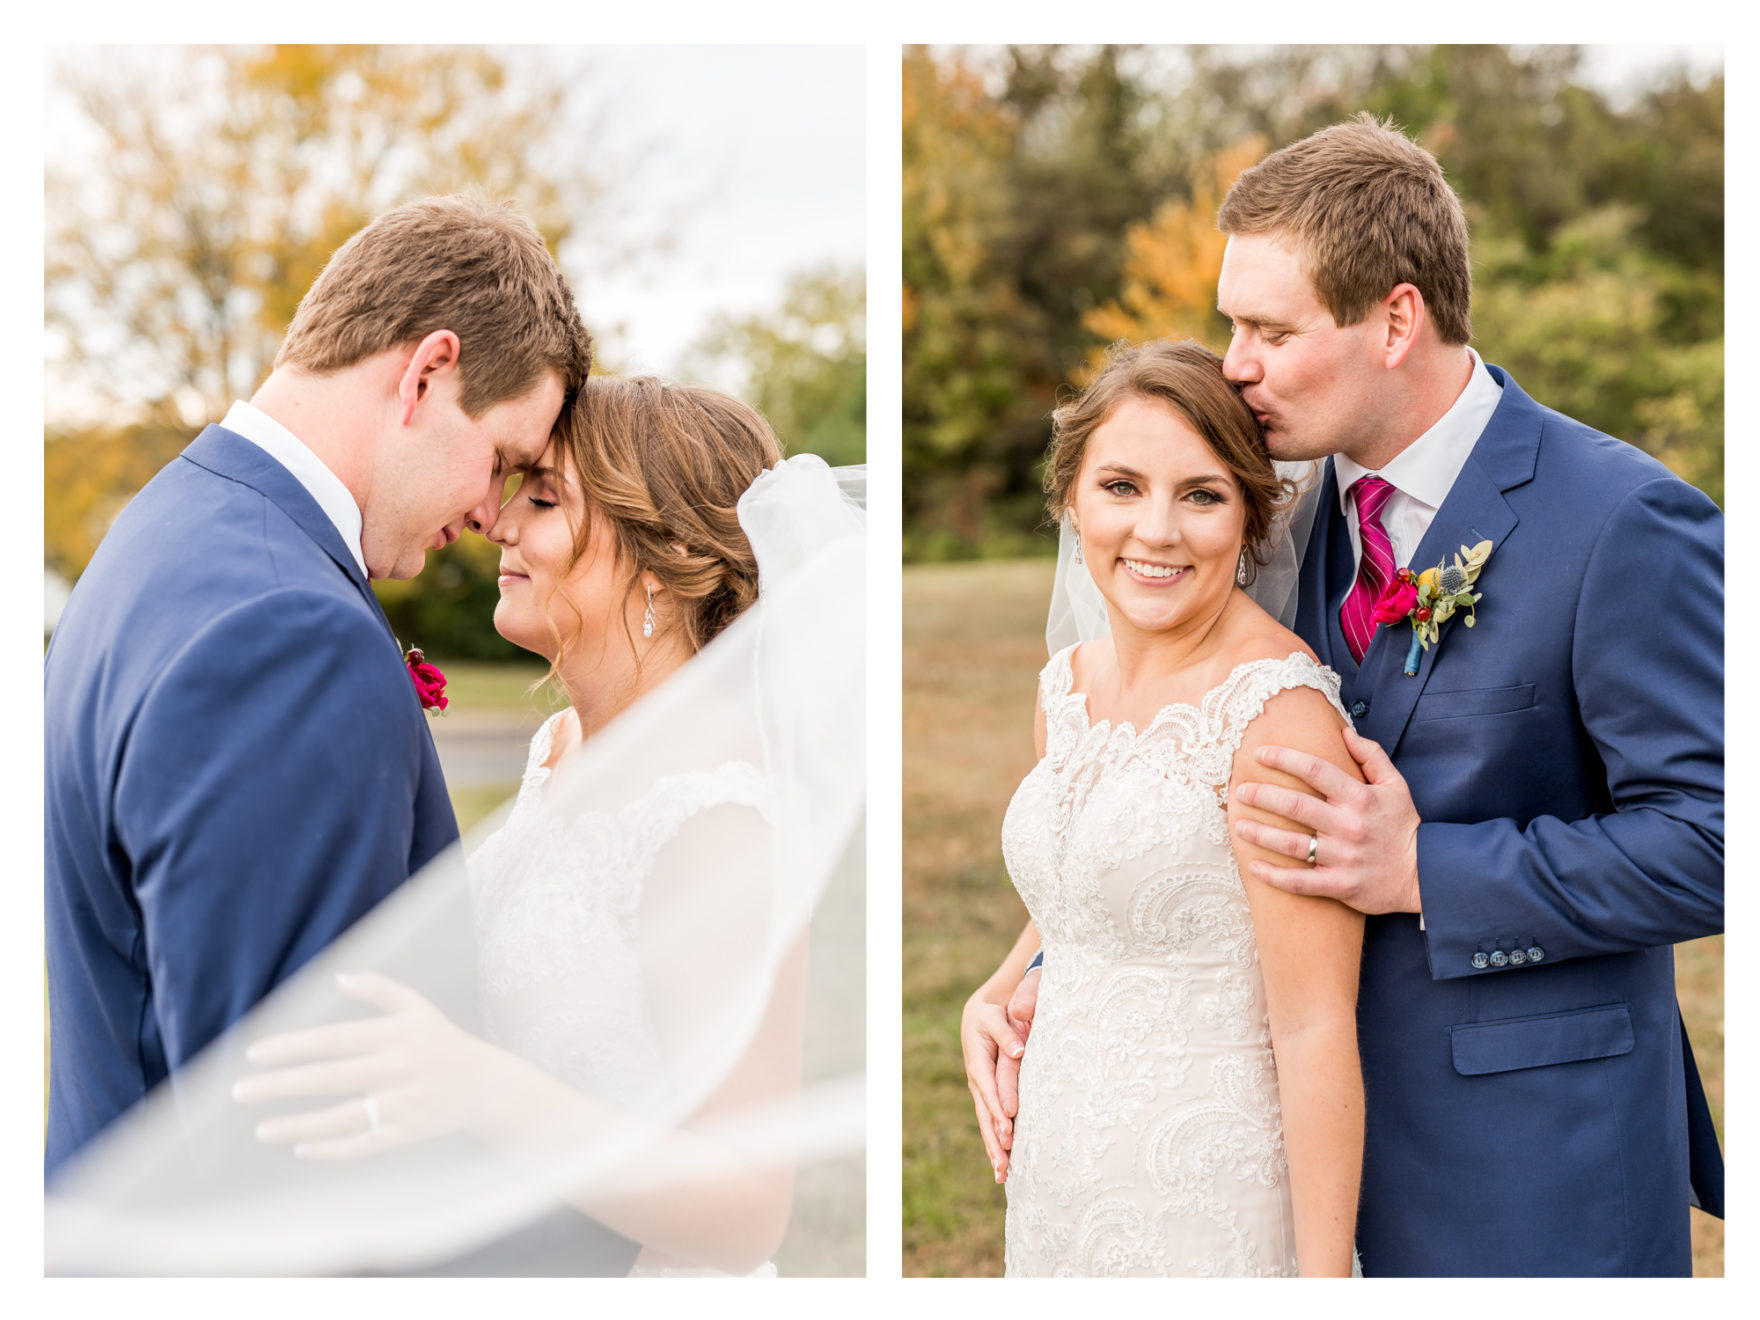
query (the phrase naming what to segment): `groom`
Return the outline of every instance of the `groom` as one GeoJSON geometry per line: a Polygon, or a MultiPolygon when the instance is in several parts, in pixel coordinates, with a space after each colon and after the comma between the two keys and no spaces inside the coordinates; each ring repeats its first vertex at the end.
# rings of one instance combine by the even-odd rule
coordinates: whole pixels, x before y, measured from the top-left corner
{"type": "Polygon", "coordinates": [[[1254,871],[1289,891],[1333,896],[1367,913],[1358,1016],[1368,1124],[1357,1241],[1367,1275],[1690,1275],[1689,1201],[1722,1215],[1722,1161],[1674,995],[1672,944],[1723,929],[1723,518],[1708,498],[1635,449],[1541,406],[1468,347],[1470,271],[1465,216],[1434,158],[1403,135],[1363,115],[1281,150],[1241,176],[1219,212],[1227,245],[1217,301],[1235,329],[1224,363],[1279,460],[1326,459],[1301,574],[1296,630],[1339,675],[1367,785],[1287,749],[1265,748],[1260,761],[1303,779],[1314,794],[1243,784],[1240,799],[1300,824],[1302,833],[1242,821],[1240,835],[1296,861],[1254,871]],[[1373,625],[1369,612],[1401,565],[1419,572],[1489,541],[1473,629],[1453,619],[1407,673],[1411,624],[1373,625]]]}
{"type": "MultiPolygon", "coordinates": [[[[51,1056],[46,1173],[51,1176],[104,1129],[459,836],[421,703],[368,579],[414,577],[430,551],[494,522],[505,476],[539,461],[564,401],[586,377],[592,348],[568,287],[533,226],[506,204],[459,196],[427,199],[384,214],[338,249],[301,303],[270,375],[249,403],[238,402],[132,499],[92,558],[59,623],[45,662],[46,927],[51,1056]]],[[[616,1238],[620,1274],[636,1249],[616,1238]]]]}

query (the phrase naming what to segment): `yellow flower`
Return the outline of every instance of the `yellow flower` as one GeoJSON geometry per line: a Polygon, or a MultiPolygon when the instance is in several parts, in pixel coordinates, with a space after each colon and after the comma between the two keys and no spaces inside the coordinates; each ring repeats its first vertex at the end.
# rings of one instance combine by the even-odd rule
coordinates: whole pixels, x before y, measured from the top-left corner
{"type": "Polygon", "coordinates": [[[1417,584],[1420,590],[1434,592],[1438,584],[1437,569],[1431,568],[1423,571],[1418,575],[1417,584]]]}

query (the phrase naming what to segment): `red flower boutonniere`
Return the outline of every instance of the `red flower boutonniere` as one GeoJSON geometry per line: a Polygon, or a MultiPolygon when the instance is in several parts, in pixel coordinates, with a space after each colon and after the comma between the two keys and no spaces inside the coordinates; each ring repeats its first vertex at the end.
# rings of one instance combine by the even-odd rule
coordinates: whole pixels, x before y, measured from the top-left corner
{"type": "Polygon", "coordinates": [[[444,690],[447,683],[445,675],[435,666],[426,662],[423,651],[419,648],[413,647],[407,650],[404,658],[412,681],[424,710],[433,711],[444,711],[449,703],[444,690]]]}
{"type": "Polygon", "coordinates": [[[1474,606],[1483,598],[1472,589],[1493,547],[1488,539],[1470,548],[1463,545],[1451,566],[1445,562],[1414,575],[1410,568],[1401,568],[1374,608],[1371,618],[1378,625],[1409,619],[1414,632],[1403,670],[1407,676],[1416,676],[1421,652],[1439,640],[1440,626],[1460,610],[1465,610],[1463,625],[1470,628],[1475,624],[1474,606]]]}

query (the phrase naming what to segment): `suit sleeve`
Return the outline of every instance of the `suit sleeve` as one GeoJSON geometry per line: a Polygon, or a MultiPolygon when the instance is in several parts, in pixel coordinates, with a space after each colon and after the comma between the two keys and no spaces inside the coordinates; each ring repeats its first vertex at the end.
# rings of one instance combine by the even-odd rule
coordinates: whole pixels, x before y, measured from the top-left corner
{"type": "Polygon", "coordinates": [[[1664,477],[1633,490],[1610,515],[1589,555],[1575,617],[1571,664],[1578,710],[1604,766],[1611,811],[1568,822],[1553,816],[1463,824],[1424,824],[1418,832],[1418,865],[1430,965],[1437,979],[1479,974],[1472,959],[1500,938],[1532,938],[1548,960],[1636,951],[1718,933],[1723,929],[1724,818],[1723,751],[1723,518],[1708,498],[1684,482],[1664,477]]]}
{"type": "Polygon", "coordinates": [[[180,1066],[407,878],[421,760],[419,704],[376,618],[349,603],[320,593],[290,588],[240,606],[194,637],[154,684],[124,745],[116,781],[115,817],[139,909],[157,1031],[169,1067],[180,1066]]]}

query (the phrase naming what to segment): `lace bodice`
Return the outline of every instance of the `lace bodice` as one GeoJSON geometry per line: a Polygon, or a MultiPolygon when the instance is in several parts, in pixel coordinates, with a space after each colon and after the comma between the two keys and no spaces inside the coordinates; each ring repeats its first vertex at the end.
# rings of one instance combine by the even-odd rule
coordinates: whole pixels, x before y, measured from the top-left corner
{"type": "Polygon", "coordinates": [[[733,804],[769,814],[768,788],[756,766],[740,761],[664,777],[616,811],[547,811],[544,795],[555,731],[564,711],[546,722],[534,735],[518,796],[509,818],[471,857],[471,884],[479,963],[479,993],[492,1039],[595,1097],[628,1104],[664,1088],[665,1066],[645,999],[637,934],[643,887],[659,856],[691,818],[712,808],[733,804]]]}
{"type": "Polygon", "coordinates": [[[1040,676],[1047,750],[1009,803],[1002,845],[1010,874],[1037,926],[1046,956],[1035,1021],[1021,1076],[1021,1095],[1008,1181],[1007,1264],[1009,1274],[1277,1275],[1296,1272],[1276,1077],[1251,916],[1230,841],[1226,812],[1227,783],[1245,731],[1275,694],[1297,686],[1319,689],[1340,714],[1338,677],[1303,653],[1239,665],[1197,705],[1168,705],[1145,727],[1089,721],[1085,695],[1074,690],[1070,647],[1053,657],[1040,676]]]}

